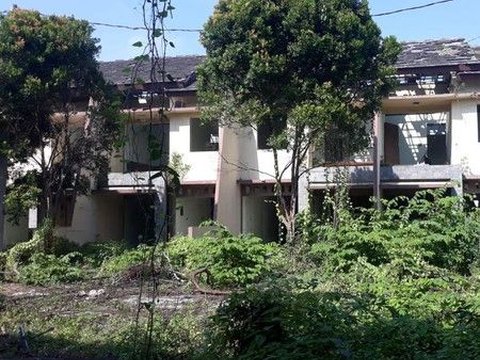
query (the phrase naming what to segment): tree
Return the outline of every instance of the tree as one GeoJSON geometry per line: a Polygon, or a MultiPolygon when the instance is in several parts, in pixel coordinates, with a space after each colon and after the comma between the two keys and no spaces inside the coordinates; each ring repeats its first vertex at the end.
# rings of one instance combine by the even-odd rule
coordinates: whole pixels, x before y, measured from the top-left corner
{"type": "MultiPolygon", "coordinates": [[[[107,166],[108,156],[116,139],[118,127],[118,109],[99,71],[96,57],[99,51],[98,40],[92,37],[93,28],[87,22],[65,17],[44,16],[35,11],[15,9],[0,18],[0,94],[0,131],[3,143],[3,160],[26,162],[33,166],[40,194],[38,204],[39,224],[48,217],[54,221],[59,207],[68,196],[71,203],[75,202],[77,194],[88,191],[90,179],[107,166]]],[[[0,188],[5,189],[5,180],[0,176],[0,188]]],[[[4,190],[0,190],[2,206],[4,190]]]]}
{"type": "Polygon", "coordinates": [[[262,126],[270,130],[269,143],[272,149],[275,166],[274,176],[279,220],[287,227],[287,240],[294,240],[299,179],[306,170],[306,159],[312,146],[325,146],[325,139],[336,139],[334,146],[344,154],[351,154],[367,146],[369,137],[367,124],[380,105],[382,99],[393,86],[393,64],[400,49],[394,38],[383,39],[369,12],[367,1],[353,0],[220,0],[204,29],[201,40],[207,51],[206,61],[198,69],[199,96],[205,119],[214,118],[224,125],[262,126]],[[292,196],[286,197],[280,185],[287,172],[291,174],[292,196]],[[278,160],[278,151],[287,148],[289,155],[288,165],[282,168],[278,160]]]}

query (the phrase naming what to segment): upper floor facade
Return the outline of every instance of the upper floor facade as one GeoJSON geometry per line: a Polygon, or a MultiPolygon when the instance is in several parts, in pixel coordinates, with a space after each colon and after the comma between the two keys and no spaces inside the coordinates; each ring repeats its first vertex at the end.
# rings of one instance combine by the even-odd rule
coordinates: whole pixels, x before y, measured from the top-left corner
{"type": "MultiPolygon", "coordinates": [[[[268,133],[265,129],[220,127],[215,122],[201,123],[196,93],[195,67],[203,60],[203,56],[185,56],[166,59],[167,82],[149,82],[150,64],[137,64],[133,61],[117,61],[102,63],[101,68],[105,78],[123,95],[125,116],[124,145],[111,159],[108,171],[102,178],[92,180],[92,197],[79,199],[70,226],[58,229],[61,234],[80,242],[102,239],[137,239],[141,232],[146,237],[145,228],[158,232],[157,219],[169,214],[172,219],[170,229],[173,234],[185,234],[204,220],[214,219],[223,223],[235,232],[253,232],[265,238],[274,238],[278,230],[273,202],[274,164],[272,152],[267,143],[268,133]],[[180,174],[180,184],[174,205],[170,204],[163,178],[154,175],[168,164],[180,174]]],[[[398,88],[384,99],[380,110],[373,119],[366,119],[365,124],[371,135],[371,145],[358,154],[342,154],[333,138],[320,149],[312,149],[306,165],[310,170],[302,180],[300,208],[307,206],[309,194],[326,189],[332,183],[328,177],[329,169],[341,167],[349,173],[348,182],[354,192],[363,196],[371,196],[376,182],[386,196],[410,192],[418,189],[449,186],[456,192],[480,192],[480,161],[477,156],[480,150],[480,63],[473,49],[462,39],[405,43],[397,64],[398,88]]],[[[279,151],[279,166],[288,167],[289,155],[286,151],[279,151]]],[[[284,193],[289,194],[289,171],[283,178],[284,193]]],[[[77,115],[79,125],[84,115],[80,110],[77,115]]]]}

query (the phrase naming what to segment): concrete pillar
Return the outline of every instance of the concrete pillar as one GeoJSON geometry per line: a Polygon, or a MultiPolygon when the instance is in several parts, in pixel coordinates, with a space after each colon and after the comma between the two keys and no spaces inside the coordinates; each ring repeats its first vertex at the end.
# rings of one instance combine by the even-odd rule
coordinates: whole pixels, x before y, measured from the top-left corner
{"type": "Polygon", "coordinates": [[[154,187],[155,190],[154,195],[154,232],[156,241],[165,241],[167,237],[168,227],[168,219],[167,202],[167,193],[166,184],[156,185],[154,187]]]}
{"type": "Polygon", "coordinates": [[[298,190],[298,211],[301,212],[307,210],[309,207],[309,191],[308,186],[309,188],[308,172],[307,172],[299,179],[298,190]]]}
{"type": "Polygon", "coordinates": [[[376,112],[374,117],[373,124],[373,172],[374,176],[373,187],[373,193],[375,201],[375,206],[379,211],[381,207],[381,199],[382,195],[381,190],[381,171],[380,173],[381,153],[380,146],[384,147],[383,146],[383,138],[381,142],[380,139],[383,132],[380,131],[383,126],[382,121],[382,117],[380,113],[376,112]]]}
{"type": "Polygon", "coordinates": [[[239,137],[236,128],[223,127],[219,129],[219,162],[215,192],[215,203],[214,216],[215,220],[227,227],[232,232],[237,234],[241,232],[241,205],[242,199],[240,186],[238,183],[241,167],[239,149],[239,137]]]}

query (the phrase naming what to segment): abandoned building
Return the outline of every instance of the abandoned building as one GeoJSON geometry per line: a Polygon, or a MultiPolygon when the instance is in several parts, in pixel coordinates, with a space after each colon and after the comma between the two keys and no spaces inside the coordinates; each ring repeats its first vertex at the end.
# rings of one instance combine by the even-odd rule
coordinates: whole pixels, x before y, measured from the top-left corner
{"type": "MultiPolygon", "coordinates": [[[[167,59],[168,83],[149,83],[148,64],[135,70],[144,85],[132,87],[133,78],[123,69],[135,66],[133,61],[117,61],[101,63],[101,69],[106,79],[120,90],[128,93],[125,110],[129,118],[124,149],[111,158],[109,173],[104,178],[94,181],[91,195],[78,198],[69,226],[57,227],[58,234],[78,243],[99,240],[126,240],[132,244],[161,232],[166,213],[170,213],[169,230],[172,234],[195,233],[197,226],[205,220],[215,220],[225,225],[233,232],[253,233],[267,240],[277,239],[278,225],[274,206],[273,156],[265,141],[267,135],[252,128],[233,129],[220,127],[212,123],[202,124],[196,99],[195,68],[202,60],[203,56],[183,56],[167,59]],[[180,186],[176,189],[175,204],[167,205],[168,192],[163,177],[152,178],[152,171],[161,169],[174,159],[180,176],[180,186]],[[162,156],[152,162],[146,144],[151,134],[162,143],[162,156]],[[156,101],[153,110],[166,103],[168,108],[163,118],[157,111],[150,112],[150,101],[156,101]],[[166,99],[156,99],[148,94],[157,92],[162,85],[166,87],[166,99]]],[[[399,87],[385,99],[380,112],[376,114],[372,129],[372,146],[361,154],[346,158],[337,154],[327,168],[324,148],[321,155],[313,148],[308,161],[309,172],[301,179],[299,208],[304,210],[312,199],[319,198],[332,183],[327,174],[340,166],[345,171],[353,203],[361,204],[377,193],[386,198],[401,194],[409,195],[420,189],[447,187],[453,194],[480,193],[480,135],[480,62],[473,49],[462,39],[405,43],[397,64],[399,87]]],[[[10,243],[25,239],[28,232],[28,218],[18,226],[6,224],[6,238],[10,243]]],[[[287,164],[288,154],[284,151],[279,154],[281,167],[287,164]]],[[[286,175],[283,186],[288,195],[289,179],[286,175]]]]}

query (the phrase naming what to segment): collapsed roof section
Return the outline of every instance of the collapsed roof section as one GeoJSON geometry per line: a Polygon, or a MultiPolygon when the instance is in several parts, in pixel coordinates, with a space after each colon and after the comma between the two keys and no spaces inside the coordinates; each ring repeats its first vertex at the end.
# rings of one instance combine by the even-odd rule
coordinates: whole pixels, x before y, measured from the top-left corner
{"type": "Polygon", "coordinates": [[[480,64],[480,62],[475,53],[475,49],[471,47],[465,39],[443,39],[439,40],[429,40],[413,42],[408,42],[402,43],[402,50],[395,66],[400,69],[407,68],[450,66],[480,64]]]}
{"type": "MultiPolygon", "coordinates": [[[[163,88],[170,92],[194,92],[196,88],[195,68],[205,59],[205,56],[197,55],[185,56],[167,57],[165,61],[165,75],[161,71],[161,63],[157,64],[157,71],[152,74],[157,78],[152,81],[150,60],[146,58],[139,60],[119,60],[100,63],[100,69],[107,81],[119,87],[128,87],[143,84],[144,90],[152,90],[156,87],[152,83],[163,83],[163,88]]],[[[399,74],[410,74],[413,69],[423,69],[426,74],[435,68],[454,69],[462,71],[480,70],[480,61],[477,57],[475,49],[464,39],[452,39],[430,40],[401,43],[403,49],[399,56],[396,65],[399,74]]]]}
{"type": "Polygon", "coordinates": [[[195,68],[204,60],[204,56],[193,55],[190,56],[167,57],[165,60],[165,75],[162,74],[163,67],[160,60],[155,66],[156,70],[152,72],[151,64],[148,58],[137,60],[118,60],[100,63],[100,69],[107,81],[117,86],[129,86],[143,83],[148,84],[152,82],[152,75],[155,81],[160,83],[164,81],[172,87],[186,88],[190,87],[195,80],[195,68]]]}

